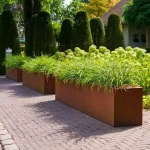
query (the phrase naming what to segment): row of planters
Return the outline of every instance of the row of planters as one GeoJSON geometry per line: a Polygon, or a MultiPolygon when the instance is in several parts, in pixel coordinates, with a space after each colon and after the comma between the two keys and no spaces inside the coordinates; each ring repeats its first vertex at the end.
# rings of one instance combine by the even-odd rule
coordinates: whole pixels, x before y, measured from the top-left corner
{"type": "MultiPolygon", "coordinates": [[[[142,125],[142,100],[143,92],[146,96],[149,92],[150,88],[150,66],[148,65],[150,60],[150,54],[147,54],[144,49],[127,47],[125,50],[121,47],[111,52],[105,47],[101,47],[97,48],[95,45],[89,46],[89,52],[84,51],[77,47],[76,47],[74,51],[70,49],[64,52],[58,52],[53,56],[49,57],[44,55],[39,57],[33,58],[29,58],[23,55],[19,56],[11,56],[5,61],[5,65],[8,71],[7,73],[7,77],[15,79],[17,73],[10,73],[15,72],[19,69],[23,70],[23,84],[28,87],[40,92],[44,94],[56,94],[56,100],[66,104],[80,111],[108,124],[112,126],[121,126],[142,125]]],[[[146,100],[145,107],[150,102],[144,97],[146,100]]]]}

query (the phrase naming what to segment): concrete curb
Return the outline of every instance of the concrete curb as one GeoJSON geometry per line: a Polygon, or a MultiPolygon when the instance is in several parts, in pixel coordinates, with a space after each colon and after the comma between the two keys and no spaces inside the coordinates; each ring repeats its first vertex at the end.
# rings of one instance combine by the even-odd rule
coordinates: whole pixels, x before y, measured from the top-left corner
{"type": "Polygon", "coordinates": [[[16,145],[14,141],[12,136],[10,135],[2,122],[0,122],[0,144],[2,145],[2,149],[5,150],[19,150],[18,146],[16,145]]]}

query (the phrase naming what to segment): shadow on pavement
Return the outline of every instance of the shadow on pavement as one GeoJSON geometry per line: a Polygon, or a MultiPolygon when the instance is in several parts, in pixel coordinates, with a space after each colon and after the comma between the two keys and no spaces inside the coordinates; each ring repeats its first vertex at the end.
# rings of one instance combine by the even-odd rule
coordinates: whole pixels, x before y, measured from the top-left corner
{"type": "Polygon", "coordinates": [[[22,85],[22,83],[18,83],[5,77],[0,77],[0,92],[4,92],[7,93],[8,98],[9,97],[15,96],[16,97],[21,97],[25,98],[32,97],[43,96],[43,95],[37,92],[22,85]]]}
{"type": "Polygon", "coordinates": [[[27,106],[28,107],[33,107],[36,112],[38,116],[38,117],[42,118],[51,125],[52,124],[59,125],[61,126],[59,132],[63,134],[67,133],[69,135],[68,140],[71,139],[75,139],[76,142],[80,141],[84,139],[85,140],[90,137],[94,136],[98,136],[99,138],[102,134],[103,135],[114,133],[121,132],[135,128],[136,127],[122,127],[114,128],[99,121],[82,113],[55,100],[52,101],[41,102],[33,105],[27,106]]]}

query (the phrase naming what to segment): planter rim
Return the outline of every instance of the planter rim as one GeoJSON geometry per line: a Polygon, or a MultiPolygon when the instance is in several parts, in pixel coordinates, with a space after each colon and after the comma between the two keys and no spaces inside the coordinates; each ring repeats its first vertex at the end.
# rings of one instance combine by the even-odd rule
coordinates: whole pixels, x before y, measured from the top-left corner
{"type": "Polygon", "coordinates": [[[104,87],[101,87],[97,85],[96,86],[88,85],[84,84],[86,85],[82,85],[75,83],[77,82],[68,81],[66,82],[65,80],[65,82],[62,80],[57,79],[57,76],[56,78],[56,82],[61,82],[67,84],[74,84],[78,87],[91,87],[91,89],[94,88],[103,89],[107,91],[108,90],[109,91],[114,90],[112,91],[118,90],[122,90],[133,89],[137,88],[135,89],[142,88],[143,90],[143,87],[137,86],[128,86],[124,87],[120,88],[122,87],[114,88],[108,88],[108,89],[104,87]]]}
{"type": "Polygon", "coordinates": [[[23,71],[28,73],[35,74],[40,74],[46,76],[54,76],[54,74],[50,74],[48,75],[44,73],[40,72],[32,72],[25,70],[22,69],[23,71]]]}

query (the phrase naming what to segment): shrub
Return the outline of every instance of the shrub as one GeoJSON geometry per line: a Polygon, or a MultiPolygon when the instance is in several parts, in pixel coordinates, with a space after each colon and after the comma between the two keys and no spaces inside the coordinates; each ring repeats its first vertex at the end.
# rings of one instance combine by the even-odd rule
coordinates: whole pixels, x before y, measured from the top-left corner
{"type": "Polygon", "coordinates": [[[3,50],[4,51],[7,49],[5,48],[9,48],[8,47],[12,49],[12,54],[19,54],[20,52],[20,46],[18,37],[18,33],[16,23],[13,15],[11,11],[10,10],[7,10],[3,11],[3,12],[1,16],[1,24],[0,28],[1,32],[0,31],[1,37],[0,42],[2,47],[1,47],[3,50]]]}
{"type": "Polygon", "coordinates": [[[14,55],[10,56],[5,60],[3,64],[6,66],[4,67],[11,68],[21,68],[25,61],[29,61],[29,58],[23,55],[17,55],[13,56],[14,55]]]}
{"type": "Polygon", "coordinates": [[[94,18],[90,20],[91,31],[93,40],[93,44],[97,46],[98,47],[102,46],[104,44],[104,40],[105,32],[104,25],[101,19],[99,18],[94,18]]]}
{"type": "Polygon", "coordinates": [[[44,54],[53,55],[57,51],[56,46],[56,41],[54,31],[52,25],[52,24],[49,13],[47,12],[41,11],[43,12],[40,12],[37,16],[36,22],[35,25],[34,43],[33,50],[34,48],[34,52],[36,56],[40,56],[42,52],[43,55],[44,54]]]}
{"type": "Polygon", "coordinates": [[[71,48],[71,43],[72,33],[73,27],[73,23],[72,19],[64,19],[62,24],[61,29],[59,41],[59,51],[65,52],[64,51],[71,48]]]}
{"type": "Polygon", "coordinates": [[[2,63],[5,59],[5,52],[8,47],[11,49],[12,49],[12,54],[19,54],[20,52],[20,48],[18,36],[17,28],[15,20],[11,11],[10,10],[6,10],[4,11],[3,11],[1,15],[0,32],[0,74],[4,74],[5,73],[5,69],[3,65],[2,67],[2,63]]]}
{"type": "Polygon", "coordinates": [[[112,51],[113,50],[119,47],[125,47],[124,43],[124,39],[122,30],[122,26],[120,18],[121,17],[117,14],[111,14],[109,17],[107,26],[106,30],[105,39],[105,46],[112,51]]]}
{"type": "Polygon", "coordinates": [[[73,31],[73,37],[71,42],[72,44],[72,48],[74,49],[76,47],[80,47],[80,48],[85,50],[88,51],[89,46],[93,44],[91,31],[90,26],[89,19],[88,21],[87,13],[84,11],[81,11],[77,12],[77,13],[75,17],[75,19],[73,31]]]}
{"type": "Polygon", "coordinates": [[[37,16],[38,15],[33,15],[30,21],[28,30],[27,34],[26,43],[25,50],[25,54],[28,56],[33,57],[33,44],[34,38],[35,24],[37,16]]]}
{"type": "Polygon", "coordinates": [[[56,60],[54,58],[42,55],[42,56],[30,59],[30,61],[25,61],[25,62],[22,67],[22,69],[28,72],[41,73],[45,74],[46,75],[54,74],[54,70],[55,70],[58,63],[58,60],[56,63],[56,60]]]}

